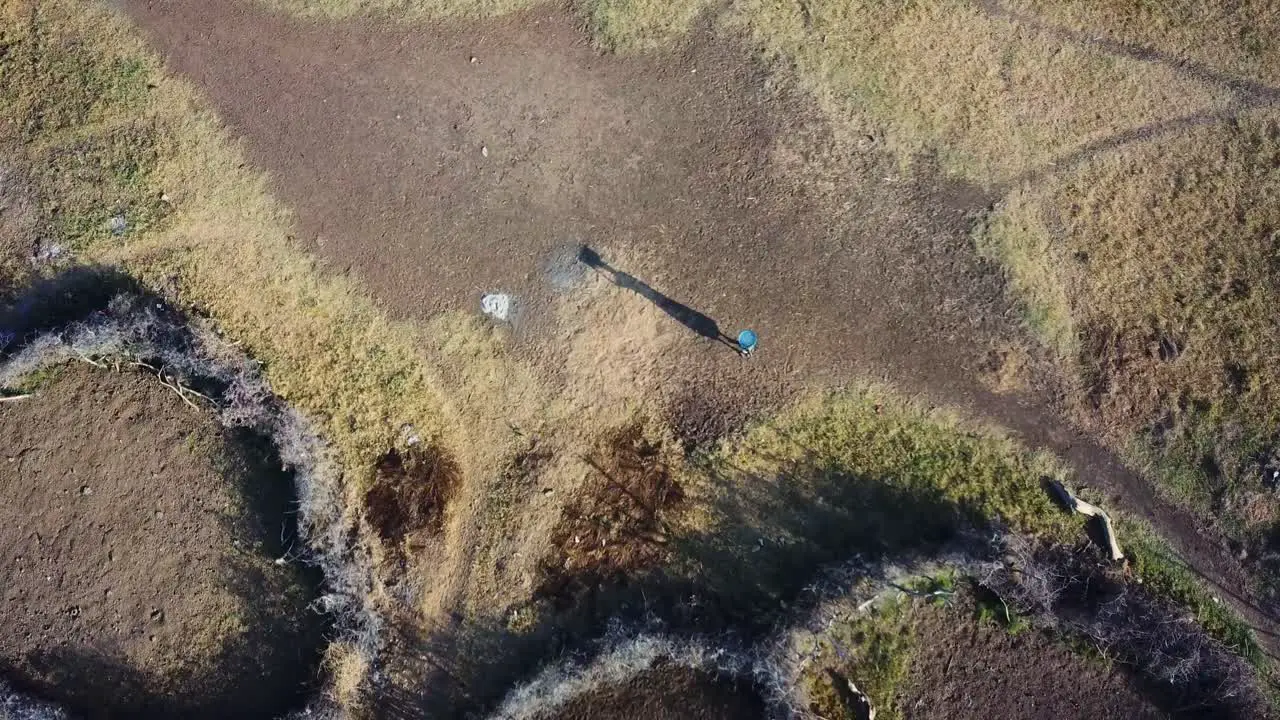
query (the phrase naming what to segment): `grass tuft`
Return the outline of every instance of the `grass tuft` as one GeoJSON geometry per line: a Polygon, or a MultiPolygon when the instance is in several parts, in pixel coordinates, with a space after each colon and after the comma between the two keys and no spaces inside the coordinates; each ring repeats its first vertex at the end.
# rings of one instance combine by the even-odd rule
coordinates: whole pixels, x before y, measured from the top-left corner
{"type": "Polygon", "coordinates": [[[815,662],[800,678],[812,709],[822,717],[835,718],[856,717],[846,701],[848,679],[871,699],[877,710],[877,717],[892,720],[902,717],[897,696],[906,679],[915,642],[908,601],[890,599],[844,622],[833,623],[827,632],[815,637],[815,662]]]}
{"type": "Polygon", "coordinates": [[[628,51],[651,50],[668,47],[688,33],[695,19],[709,5],[709,0],[689,0],[685,2],[673,2],[669,0],[588,0],[581,3],[581,11],[587,19],[588,26],[601,46],[612,51],[628,51]]]}

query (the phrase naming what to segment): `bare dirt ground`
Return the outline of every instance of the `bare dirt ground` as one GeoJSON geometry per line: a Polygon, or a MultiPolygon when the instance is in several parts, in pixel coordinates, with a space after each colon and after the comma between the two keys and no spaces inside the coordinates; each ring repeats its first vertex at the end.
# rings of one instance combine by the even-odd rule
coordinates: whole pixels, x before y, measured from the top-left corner
{"type": "Polygon", "coordinates": [[[176,395],[142,373],[100,371],[80,365],[63,369],[29,400],[0,404],[0,436],[5,439],[0,465],[0,573],[5,611],[0,616],[0,669],[9,681],[88,716],[270,717],[296,705],[311,685],[321,636],[315,614],[306,609],[315,587],[288,565],[275,565],[286,499],[272,499],[264,485],[289,479],[263,471],[257,448],[239,445],[206,416],[186,406],[176,395]],[[248,483],[256,483],[263,491],[243,495],[248,483]]]}
{"type": "Polygon", "coordinates": [[[483,291],[511,291],[517,298],[516,347],[553,382],[587,389],[588,402],[619,403],[637,394],[669,408],[678,429],[694,442],[714,438],[807,386],[833,384],[857,374],[881,374],[934,400],[966,407],[1067,458],[1084,482],[1106,491],[1114,503],[1154,520],[1188,562],[1264,632],[1276,624],[1249,599],[1247,574],[1219,534],[1157,496],[1146,483],[1058,416],[1052,377],[1021,393],[995,395],[980,379],[995,349],[1017,342],[1020,333],[996,272],[975,257],[968,233],[989,199],[921,169],[905,175],[882,158],[871,135],[855,153],[833,142],[807,100],[758,68],[747,49],[705,30],[672,52],[625,56],[601,55],[562,8],[548,7],[496,20],[404,27],[359,20],[324,23],[283,18],[236,0],[121,1],[174,70],[194,80],[297,214],[300,242],[312,248],[332,272],[357,275],[393,314],[426,321],[446,309],[476,310],[483,291]],[[710,336],[750,326],[763,338],[757,358],[746,363],[710,336]],[[571,262],[580,243],[595,249],[610,270],[587,270],[571,262]]]}
{"type": "Polygon", "coordinates": [[[1037,720],[1048,717],[1067,719],[1122,718],[1153,720],[1167,716],[1140,693],[1130,677],[1096,663],[1090,663],[1046,635],[1031,629],[1014,635],[992,622],[976,622],[969,617],[957,618],[956,613],[970,611],[921,606],[914,619],[920,644],[912,654],[912,661],[899,704],[906,720],[989,718],[1037,720]]]}
{"type": "MultiPolygon", "coordinates": [[[[335,271],[356,273],[390,309],[403,317],[427,319],[446,309],[477,310],[482,291],[506,290],[519,299],[517,335],[550,375],[573,350],[574,339],[557,326],[558,291],[578,278],[564,264],[564,249],[587,243],[612,265],[733,334],[750,325],[764,338],[758,363],[747,363],[669,317],[655,332],[676,339],[660,370],[663,391],[675,396],[708,394],[730,408],[771,401],[816,378],[838,379],[871,362],[894,366],[905,380],[920,375],[963,377],[985,357],[984,339],[1008,330],[999,282],[968,252],[971,217],[986,201],[973,190],[923,177],[900,177],[874,154],[838,159],[853,168],[809,185],[795,182],[793,171],[834,151],[809,103],[784,88],[771,88],[744,48],[705,33],[677,53],[618,57],[597,52],[569,13],[554,7],[492,21],[397,29],[358,21],[322,25],[276,17],[239,2],[125,2],[125,6],[177,70],[195,80],[298,215],[301,236],[335,271]]],[[[626,320],[604,317],[579,331],[592,337],[620,333],[626,320]]]]}
{"type": "Polygon", "coordinates": [[[546,720],[629,720],[633,718],[660,720],[747,720],[764,717],[763,704],[750,688],[742,688],[692,669],[661,666],[633,677],[621,687],[604,687],[575,698],[553,713],[546,716],[546,720]]]}
{"type": "Polygon", "coordinates": [[[920,645],[913,653],[908,678],[901,700],[902,716],[909,720],[953,719],[994,717],[1035,720],[1047,717],[1090,719],[1094,717],[1129,717],[1134,720],[1152,720],[1167,716],[1140,694],[1129,676],[1090,662],[1035,629],[1012,635],[996,624],[955,617],[957,611],[924,606],[916,614],[915,623],[920,645]]]}

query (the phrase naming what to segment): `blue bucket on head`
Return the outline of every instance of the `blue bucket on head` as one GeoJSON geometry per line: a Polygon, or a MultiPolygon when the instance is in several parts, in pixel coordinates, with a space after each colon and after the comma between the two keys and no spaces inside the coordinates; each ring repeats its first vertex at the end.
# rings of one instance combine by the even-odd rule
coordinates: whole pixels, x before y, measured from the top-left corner
{"type": "Polygon", "coordinates": [[[741,350],[745,352],[750,352],[754,350],[758,341],[756,334],[750,330],[743,330],[738,335],[737,342],[741,350]]]}

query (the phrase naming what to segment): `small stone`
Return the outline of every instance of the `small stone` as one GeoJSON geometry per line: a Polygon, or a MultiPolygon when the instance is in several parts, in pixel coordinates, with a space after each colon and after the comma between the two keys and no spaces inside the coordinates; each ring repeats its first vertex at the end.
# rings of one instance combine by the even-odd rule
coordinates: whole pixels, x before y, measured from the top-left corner
{"type": "Polygon", "coordinates": [[[482,146],[481,151],[482,156],[486,158],[489,156],[489,151],[487,147],[488,146],[482,146]]]}
{"type": "Polygon", "coordinates": [[[80,494],[83,496],[93,495],[93,492],[90,486],[84,485],[86,486],[81,486],[80,490],[80,494]]]}
{"type": "Polygon", "coordinates": [[[157,623],[162,623],[164,620],[164,613],[162,609],[156,608],[151,611],[150,616],[151,621],[157,623]]]}
{"type": "Polygon", "coordinates": [[[478,62],[478,61],[477,57],[473,56],[469,57],[469,62],[473,64],[478,62]]]}

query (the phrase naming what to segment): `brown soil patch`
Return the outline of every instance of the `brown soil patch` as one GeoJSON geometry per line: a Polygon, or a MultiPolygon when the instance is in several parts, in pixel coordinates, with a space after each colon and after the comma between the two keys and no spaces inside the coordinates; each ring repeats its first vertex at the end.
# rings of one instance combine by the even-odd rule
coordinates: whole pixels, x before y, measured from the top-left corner
{"type": "Polygon", "coordinates": [[[442,529],[448,504],[459,484],[460,470],[453,460],[434,447],[423,449],[415,446],[404,451],[393,449],[380,458],[377,464],[374,483],[367,492],[365,505],[368,519],[382,540],[390,547],[397,547],[418,533],[437,535],[442,529]]]}
{"type": "Polygon", "coordinates": [[[904,718],[908,720],[987,718],[1039,720],[1046,718],[1093,720],[1100,718],[1153,719],[1167,717],[1140,693],[1129,676],[1085,659],[1040,632],[1028,630],[1013,635],[995,623],[974,621],[970,608],[945,609],[925,605],[915,612],[917,646],[913,651],[908,680],[899,697],[904,718]]]}
{"type": "Polygon", "coordinates": [[[76,366],[61,369],[30,400],[0,404],[0,433],[5,446],[0,462],[0,573],[5,611],[0,616],[0,672],[19,686],[91,717],[120,716],[271,717],[297,704],[311,682],[320,639],[315,614],[306,609],[315,587],[288,564],[276,566],[289,487],[288,478],[265,470],[259,449],[241,443],[146,374],[114,373],[76,366]],[[244,495],[250,484],[285,487],[285,499],[268,501],[264,492],[244,495]]]}
{"type": "Polygon", "coordinates": [[[670,556],[664,518],[683,501],[683,492],[672,476],[664,458],[662,446],[646,438],[640,425],[631,425],[605,440],[602,450],[585,459],[594,471],[563,513],[552,534],[553,551],[543,564],[543,577],[537,595],[551,598],[561,607],[569,605],[602,584],[619,584],[645,570],[661,566],[670,556]]]}
{"type": "Polygon", "coordinates": [[[575,698],[554,712],[546,715],[546,720],[633,720],[639,718],[647,720],[748,720],[765,717],[762,701],[750,690],[702,672],[682,667],[661,666],[636,676],[620,686],[601,688],[575,698]]]}

